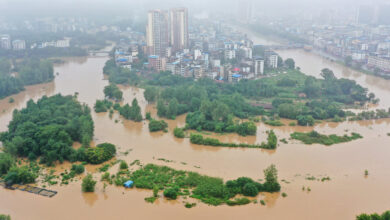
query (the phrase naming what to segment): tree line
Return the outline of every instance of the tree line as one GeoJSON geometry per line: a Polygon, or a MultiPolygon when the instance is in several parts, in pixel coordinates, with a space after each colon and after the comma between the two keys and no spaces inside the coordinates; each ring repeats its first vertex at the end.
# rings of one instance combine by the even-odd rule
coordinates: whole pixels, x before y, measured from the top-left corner
{"type": "Polygon", "coordinates": [[[52,81],[54,78],[54,70],[52,62],[48,60],[30,59],[24,60],[20,63],[16,63],[13,69],[11,63],[8,59],[2,58],[0,61],[0,99],[17,93],[24,90],[24,85],[30,85],[48,82],[52,81]],[[18,72],[14,76],[10,73],[14,71],[18,72]]]}

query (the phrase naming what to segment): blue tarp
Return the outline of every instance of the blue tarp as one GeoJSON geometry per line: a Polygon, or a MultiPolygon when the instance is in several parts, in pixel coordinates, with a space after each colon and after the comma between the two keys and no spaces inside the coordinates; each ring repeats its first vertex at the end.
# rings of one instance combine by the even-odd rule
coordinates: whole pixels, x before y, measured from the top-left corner
{"type": "Polygon", "coordinates": [[[128,182],[127,180],[124,184],[124,187],[129,188],[133,187],[134,182],[130,180],[128,182]]]}

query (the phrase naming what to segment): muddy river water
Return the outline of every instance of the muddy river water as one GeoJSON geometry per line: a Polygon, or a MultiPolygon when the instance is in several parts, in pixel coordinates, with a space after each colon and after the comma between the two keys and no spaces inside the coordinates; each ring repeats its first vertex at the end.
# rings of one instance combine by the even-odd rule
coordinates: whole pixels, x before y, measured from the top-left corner
{"type": "MultiPolygon", "coordinates": [[[[152,163],[170,166],[174,168],[194,171],[204,174],[229,179],[246,176],[256,179],[263,178],[263,169],[274,163],[279,171],[279,180],[287,180],[281,183],[282,189],[288,196],[284,198],[279,194],[261,194],[257,199],[264,199],[268,205],[252,204],[240,207],[231,207],[225,206],[213,207],[200,203],[192,209],[186,209],[181,199],[173,202],[159,198],[155,204],[145,203],[144,198],[152,195],[151,191],[134,189],[128,190],[119,187],[109,186],[103,191],[103,184],[98,181],[96,193],[86,194],[81,193],[81,181],[74,182],[66,186],[54,186],[49,188],[60,191],[54,198],[47,198],[20,191],[11,191],[0,188],[0,213],[9,214],[15,220],[36,219],[207,219],[354,219],[357,214],[364,212],[382,212],[390,208],[390,137],[386,135],[390,130],[390,120],[336,123],[324,123],[314,127],[318,132],[329,134],[343,134],[347,132],[357,132],[363,135],[364,139],[328,147],[317,145],[307,146],[291,140],[288,144],[281,143],[277,150],[219,148],[193,145],[186,139],[176,139],[172,134],[173,127],[185,125],[184,115],[173,121],[169,121],[169,133],[149,133],[146,122],[136,123],[124,120],[115,113],[111,120],[106,112],[97,114],[92,112],[95,128],[94,143],[111,142],[119,148],[118,159],[125,159],[128,163],[137,159],[144,163],[152,163]],[[311,175],[319,178],[329,176],[332,181],[309,181],[305,177],[311,175]],[[173,162],[163,162],[158,158],[164,158],[173,162]],[[369,175],[365,177],[364,172],[367,168],[369,175]],[[301,189],[310,187],[311,191],[301,189]]],[[[97,99],[103,99],[103,89],[109,82],[103,78],[102,68],[108,57],[68,58],[66,63],[55,65],[55,71],[58,75],[52,83],[28,87],[24,92],[13,96],[15,102],[10,104],[7,99],[0,100],[0,131],[5,131],[12,116],[13,109],[22,109],[30,98],[36,100],[42,96],[56,94],[71,95],[78,92],[78,99],[92,107],[97,99]]],[[[380,107],[390,107],[390,81],[366,75],[350,70],[312,54],[298,50],[280,51],[283,58],[293,57],[298,65],[306,73],[317,76],[322,68],[327,67],[335,71],[335,75],[354,79],[373,92],[381,99],[380,107]]],[[[257,136],[244,138],[234,134],[230,135],[215,136],[221,140],[232,142],[261,143],[266,137],[265,132],[271,128],[259,123],[257,136]]],[[[156,111],[152,105],[148,105],[143,96],[143,89],[123,87],[125,103],[130,103],[135,96],[138,100],[144,113],[150,110],[155,117],[156,111]]],[[[274,129],[279,138],[288,138],[292,131],[309,131],[314,128],[292,127],[285,126],[274,129]]],[[[97,167],[87,167],[88,172],[93,172],[97,167]]],[[[256,41],[259,36],[251,36],[256,41]]],[[[60,168],[70,166],[65,163],[60,168]]],[[[113,173],[119,168],[113,167],[113,173]]],[[[100,174],[95,174],[97,180],[100,174]]]]}

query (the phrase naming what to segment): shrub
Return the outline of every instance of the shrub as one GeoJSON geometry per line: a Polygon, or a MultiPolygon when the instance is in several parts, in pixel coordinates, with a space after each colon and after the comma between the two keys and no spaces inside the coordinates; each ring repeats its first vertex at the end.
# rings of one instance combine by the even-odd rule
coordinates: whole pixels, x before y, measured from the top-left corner
{"type": "Polygon", "coordinates": [[[196,203],[190,203],[186,202],[185,207],[187,208],[191,208],[196,206],[196,203]]]}
{"type": "Polygon", "coordinates": [[[249,204],[251,202],[248,198],[242,197],[244,198],[237,198],[234,200],[228,200],[227,199],[226,204],[230,206],[243,205],[249,204]]]}
{"type": "Polygon", "coordinates": [[[174,130],[174,136],[178,138],[184,138],[185,136],[184,129],[176,127],[174,130]]]}
{"type": "Polygon", "coordinates": [[[85,169],[83,165],[81,164],[79,165],[73,164],[71,170],[75,172],[76,174],[80,174],[84,173],[85,169]]]}
{"type": "Polygon", "coordinates": [[[109,160],[114,156],[116,152],[116,148],[115,145],[107,143],[97,145],[95,148],[89,148],[85,151],[87,163],[88,162],[92,164],[99,164],[109,160]]]}
{"type": "Polygon", "coordinates": [[[37,174],[29,170],[30,169],[26,166],[19,167],[15,166],[14,166],[12,167],[11,167],[4,179],[6,181],[4,182],[9,182],[13,184],[17,183],[18,184],[23,184],[34,183],[36,178],[37,178],[37,174]]]}
{"type": "Polygon", "coordinates": [[[169,187],[171,188],[166,188],[168,189],[164,190],[164,197],[167,197],[165,198],[176,200],[177,198],[178,193],[179,189],[175,187],[169,187]]]}
{"type": "Polygon", "coordinates": [[[96,181],[93,178],[91,174],[88,174],[87,176],[83,178],[82,183],[82,191],[85,192],[94,192],[95,190],[96,181]]]}
{"type": "Polygon", "coordinates": [[[168,125],[164,120],[158,121],[159,120],[154,120],[152,119],[149,123],[149,131],[152,132],[162,131],[166,129],[168,126],[168,125]]]}
{"type": "Polygon", "coordinates": [[[128,169],[128,166],[126,162],[122,160],[120,163],[120,169],[124,170],[122,169],[128,169]]]}
{"type": "Polygon", "coordinates": [[[243,191],[243,195],[248,196],[257,196],[259,192],[255,184],[253,183],[247,183],[243,188],[242,193],[243,191]]]}

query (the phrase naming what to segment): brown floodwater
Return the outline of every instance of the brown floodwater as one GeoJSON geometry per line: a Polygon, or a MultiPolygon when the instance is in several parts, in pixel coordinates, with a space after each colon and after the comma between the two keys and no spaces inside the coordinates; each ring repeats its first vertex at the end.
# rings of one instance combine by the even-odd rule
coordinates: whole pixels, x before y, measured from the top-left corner
{"type": "MultiPolygon", "coordinates": [[[[207,175],[229,179],[246,176],[256,179],[262,179],[264,169],[271,164],[276,164],[279,173],[282,189],[288,196],[284,198],[279,194],[260,194],[256,200],[264,199],[268,205],[252,204],[240,207],[213,207],[200,203],[192,209],[185,209],[183,202],[192,200],[181,199],[172,202],[161,198],[154,204],[145,203],[144,198],[152,195],[152,191],[132,189],[110,186],[103,190],[103,184],[99,181],[95,193],[81,193],[81,181],[72,182],[66,186],[54,186],[48,187],[59,192],[54,198],[47,198],[20,191],[11,191],[0,188],[0,213],[9,214],[16,220],[34,219],[150,219],[154,218],[163,219],[256,219],[354,219],[355,215],[364,212],[382,212],[390,207],[390,191],[388,187],[390,183],[390,137],[386,135],[390,130],[390,120],[384,120],[337,123],[322,123],[313,128],[284,126],[275,128],[259,123],[257,135],[252,137],[241,137],[235,134],[223,135],[210,135],[224,142],[260,143],[266,139],[266,130],[274,129],[279,138],[287,138],[288,144],[280,143],[277,150],[246,149],[200,146],[191,144],[188,139],[176,139],[171,132],[177,126],[185,126],[185,116],[181,116],[174,120],[168,120],[169,132],[150,133],[146,122],[137,123],[123,120],[116,112],[111,119],[108,113],[92,113],[95,127],[94,143],[110,142],[118,146],[118,159],[123,159],[129,163],[137,159],[144,164],[151,163],[169,166],[178,169],[195,171],[207,175]],[[364,139],[328,147],[320,145],[303,145],[297,141],[289,140],[289,133],[296,131],[310,131],[314,129],[325,134],[342,134],[357,132],[363,135],[364,139]],[[330,176],[331,181],[311,181],[306,179],[307,175],[319,178],[330,176]],[[367,168],[369,175],[365,177],[364,172],[367,168]],[[163,162],[162,158],[172,162],[163,162]],[[311,191],[305,190],[309,187],[311,191]]],[[[7,98],[0,101],[0,131],[5,131],[12,116],[13,109],[22,109],[30,98],[37,100],[42,96],[60,93],[66,95],[79,94],[78,99],[92,107],[96,100],[104,98],[103,89],[108,83],[104,78],[102,70],[107,57],[69,58],[66,63],[55,65],[55,72],[59,73],[52,83],[27,87],[26,91],[14,96],[15,102],[10,104],[7,98]]],[[[314,55],[297,51],[287,51],[280,54],[293,57],[303,70],[311,70],[310,75],[329,63],[314,55]],[[302,62],[312,60],[312,63],[302,62]]],[[[372,91],[377,92],[382,101],[381,107],[390,106],[389,101],[385,99],[390,93],[385,81],[353,73],[348,76],[360,82],[372,91]]],[[[137,98],[143,112],[150,111],[156,117],[155,105],[149,105],[143,96],[143,90],[131,87],[121,87],[124,93],[124,103],[131,103],[133,98],[137,98]]],[[[87,172],[93,172],[96,179],[100,179],[100,174],[95,171],[100,166],[87,166],[87,172]]],[[[56,167],[57,173],[70,168],[69,162],[56,167]]],[[[115,173],[118,168],[117,164],[111,168],[110,172],[115,173]]],[[[339,73],[338,69],[331,62],[329,67],[339,73]]]]}

